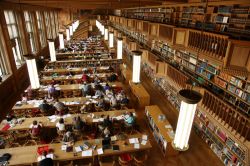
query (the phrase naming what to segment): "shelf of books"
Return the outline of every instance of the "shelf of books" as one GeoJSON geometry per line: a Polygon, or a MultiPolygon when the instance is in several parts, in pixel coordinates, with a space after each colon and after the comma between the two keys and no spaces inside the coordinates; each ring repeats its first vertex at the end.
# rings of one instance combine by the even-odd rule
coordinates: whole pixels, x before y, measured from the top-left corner
{"type": "Polygon", "coordinates": [[[240,38],[250,40],[250,8],[249,1],[245,0],[238,0],[236,1],[230,1],[226,2],[222,1],[214,2],[208,1],[207,3],[199,1],[201,3],[181,3],[176,5],[168,4],[163,5],[165,6],[150,7],[146,7],[125,9],[121,10],[121,15],[124,17],[154,22],[163,23],[180,27],[185,27],[195,29],[203,29],[206,31],[210,31],[222,34],[230,35],[231,38],[239,39],[240,38]]]}
{"type": "Polygon", "coordinates": [[[234,137],[230,132],[226,132],[224,131],[229,131],[224,129],[224,127],[219,124],[214,119],[214,117],[206,113],[203,109],[199,107],[197,110],[194,122],[194,127],[197,134],[209,145],[212,150],[222,161],[226,166],[245,166],[249,165],[249,142],[248,145],[243,143],[239,140],[234,137]]]}
{"type": "Polygon", "coordinates": [[[164,114],[160,109],[159,107],[155,105],[150,105],[152,106],[146,106],[145,109],[145,116],[146,114],[148,124],[152,132],[154,137],[162,152],[164,156],[174,155],[178,153],[178,152],[173,149],[171,145],[172,142],[174,138],[174,133],[173,129],[171,125],[166,118],[164,114]]]}
{"type": "MultiPolygon", "coordinates": [[[[249,165],[249,155],[248,150],[250,149],[249,144],[249,122],[248,118],[249,112],[246,114],[243,113],[249,110],[249,105],[247,102],[248,99],[243,99],[242,96],[250,91],[250,84],[249,79],[237,76],[233,76],[229,74],[232,77],[225,76],[225,72],[221,68],[221,63],[215,63],[205,59],[197,53],[190,50],[180,49],[177,47],[172,48],[172,45],[167,42],[162,41],[155,37],[151,44],[151,50],[158,53],[153,56],[150,50],[142,63],[142,69],[147,76],[150,77],[154,84],[167,98],[174,107],[179,111],[180,102],[177,96],[178,91],[184,86],[188,78],[184,72],[186,68],[189,73],[189,75],[198,81],[203,86],[212,92],[205,90],[206,92],[203,97],[206,104],[203,104],[197,108],[206,109],[217,118],[209,119],[209,122],[216,124],[223,124],[227,127],[214,129],[214,134],[209,134],[209,138],[216,142],[216,146],[212,145],[213,151],[217,154],[217,152],[221,154],[220,158],[225,165],[231,165],[249,165]],[[222,138],[219,141],[215,134],[219,135],[223,137],[222,134],[224,130],[232,135],[228,134],[224,142],[227,142],[229,149],[227,154],[223,149],[227,145],[223,144],[222,138]],[[235,146],[239,145],[238,147],[244,151],[239,153],[239,155],[233,151],[239,151],[234,149],[233,144],[230,144],[230,140],[233,140],[235,146]],[[216,80],[217,78],[227,83],[226,87],[223,88],[216,80]],[[165,65],[158,64],[166,62],[167,68],[165,69],[165,65]],[[167,73],[163,77],[163,69],[167,73]],[[216,100],[211,97],[212,95],[217,97],[216,100]],[[185,75],[187,79],[182,79],[185,75]],[[164,68],[159,70],[158,67],[164,68]],[[175,68],[172,64],[176,64],[175,68]],[[183,70],[179,70],[179,68],[183,68],[183,70]],[[214,150],[214,146],[218,150],[214,150]],[[241,157],[245,155],[245,158],[241,157]],[[237,107],[242,107],[241,109],[237,107]]],[[[207,134],[202,130],[198,130],[204,133],[201,137],[207,134]]]]}

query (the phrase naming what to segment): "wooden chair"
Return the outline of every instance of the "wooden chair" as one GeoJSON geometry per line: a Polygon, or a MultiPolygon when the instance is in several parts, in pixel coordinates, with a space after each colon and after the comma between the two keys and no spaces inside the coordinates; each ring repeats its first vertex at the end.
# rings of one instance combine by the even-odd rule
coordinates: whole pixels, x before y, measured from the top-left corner
{"type": "Polygon", "coordinates": [[[133,155],[133,164],[136,166],[144,166],[146,161],[148,158],[148,154],[145,152],[139,152],[133,155]]]}
{"type": "Polygon", "coordinates": [[[111,158],[111,156],[104,157],[100,156],[98,156],[99,166],[115,166],[116,164],[116,162],[114,158],[115,157],[111,158]]]}
{"type": "Polygon", "coordinates": [[[118,157],[118,162],[120,166],[131,166],[132,164],[132,159],[131,155],[126,153],[127,154],[123,154],[118,157]]]}

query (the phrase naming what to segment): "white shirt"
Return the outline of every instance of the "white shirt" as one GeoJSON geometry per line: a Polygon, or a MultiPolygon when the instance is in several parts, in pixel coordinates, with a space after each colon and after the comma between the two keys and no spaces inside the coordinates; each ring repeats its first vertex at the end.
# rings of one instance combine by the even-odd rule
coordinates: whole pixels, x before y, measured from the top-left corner
{"type": "Polygon", "coordinates": [[[65,129],[65,124],[61,124],[58,122],[57,121],[56,127],[57,127],[59,131],[64,131],[65,129]]]}

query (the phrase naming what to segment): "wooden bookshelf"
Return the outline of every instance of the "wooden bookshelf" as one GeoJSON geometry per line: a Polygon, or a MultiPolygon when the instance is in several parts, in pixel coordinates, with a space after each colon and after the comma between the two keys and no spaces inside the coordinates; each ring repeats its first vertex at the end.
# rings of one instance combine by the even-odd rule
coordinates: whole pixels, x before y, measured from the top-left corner
{"type": "Polygon", "coordinates": [[[163,112],[161,111],[159,107],[155,105],[150,105],[152,106],[146,106],[145,109],[145,116],[146,114],[148,124],[159,147],[160,148],[163,155],[165,156],[169,156],[178,154],[178,152],[174,150],[171,144],[174,138],[174,133],[173,129],[171,125],[167,119],[160,120],[159,117],[160,116],[165,116],[163,112]]]}
{"type": "Polygon", "coordinates": [[[130,79],[129,83],[132,93],[137,97],[139,104],[140,107],[144,107],[150,105],[150,96],[146,90],[143,86],[143,85],[139,83],[140,84],[137,84],[133,83],[130,79]]]}

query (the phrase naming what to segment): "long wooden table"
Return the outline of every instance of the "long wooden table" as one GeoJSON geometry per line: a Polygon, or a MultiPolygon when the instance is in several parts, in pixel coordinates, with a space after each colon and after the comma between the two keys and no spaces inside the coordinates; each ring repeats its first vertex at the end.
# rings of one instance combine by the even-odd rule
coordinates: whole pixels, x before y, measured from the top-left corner
{"type": "MultiPolygon", "coordinates": [[[[25,110],[36,109],[38,108],[40,103],[42,103],[43,100],[31,100],[26,103],[22,103],[19,101],[13,106],[12,110],[25,110]],[[21,105],[17,105],[19,104],[21,103],[22,104],[21,105]]],[[[63,102],[66,106],[80,106],[85,104],[89,99],[90,98],[82,97],[74,97],[70,98],[59,98],[59,101],[63,102]]],[[[48,103],[50,103],[49,101],[48,103]]]]}
{"type": "MultiPolygon", "coordinates": [[[[49,149],[53,150],[53,153],[55,157],[53,160],[56,162],[71,160],[86,159],[93,159],[98,156],[110,156],[119,155],[125,153],[132,153],[141,151],[145,151],[150,149],[153,147],[152,146],[149,139],[145,145],[140,144],[140,146],[138,149],[134,147],[134,144],[130,144],[129,141],[130,138],[138,138],[140,141],[143,135],[144,134],[137,134],[133,135],[129,135],[125,140],[119,140],[115,141],[114,145],[119,145],[119,151],[115,151],[111,149],[109,149],[103,150],[104,154],[98,154],[97,149],[102,148],[102,139],[84,140],[80,140],[74,143],[73,152],[66,152],[62,150],[61,149],[62,144],[60,143],[48,144],[42,145],[44,146],[48,145],[49,149]],[[75,147],[83,145],[83,142],[88,142],[92,145],[96,145],[96,147],[92,152],[92,156],[82,156],[82,152],[78,152],[75,156],[76,150],[75,152],[75,147]]],[[[38,147],[41,147],[41,145],[37,145],[33,146],[29,146],[12,148],[4,149],[0,149],[0,154],[9,153],[12,155],[8,165],[30,165],[34,164],[38,162],[38,158],[39,156],[37,152],[38,147]]]]}
{"type": "MultiPolygon", "coordinates": [[[[48,74],[59,73],[61,73],[59,74],[72,72],[75,73],[83,73],[85,69],[89,70],[90,69],[94,69],[92,68],[88,68],[90,67],[86,68],[81,67],[79,68],[62,68],[48,69],[43,70],[45,71],[40,71],[44,74],[48,74]]],[[[108,72],[106,71],[110,68],[105,66],[104,66],[102,67],[97,67],[96,70],[98,73],[104,72],[108,72]]]]}
{"type": "MultiPolygon", "coordinates": [[[[133,109],[128,109],[124,110],[118,110],[101,112],[97,112],[85,114],[70,114],[62,116],[63,119],[64,117],[64,123],[67,125],[71,125],[73,122],[73,117],[79,116],[83,119],[89,124],[102,122],[104,117],[108,115],[111,117],[109,118],[113,118],[119,120],[123,120],[121,116],[128,112],[131,112],[135,114],[136,116],[135,110],[133,109]]],[[[45,127],[51,128],[55,128],[57,123],[61,117],[53,115],[54,116],[48,116],[29,118],[25,118],[23,122],[21,124],[17,124],[14,126],[9,128],[8,131],[21,130],[29,130],[30,128],[30,126],[33,122],[35,120],[39,122],[45,127]],[[54,121],[51,120],[53,119],[54,121]]],[[[5,120],[3,120],[0,125],[0,129],[2,129],[7,123],[7,121],[5,120]]]]}
{"type": "Polygon", "coordinates": [[[137,98],[139,102],[140,106],[140,107],[144,107],[148,105],[150,105],[150,96],[146,90],[142,85],[143,84],[135,84],[131,81],[129,81],[129,84],[132,92],[137,98]]]}
{"type": "MultiPolygon", "coordinates": [[[[40,82],[50,82],[54,79],[56,81],[65,81],[78,80],[82,78],[82,74],[79,74],[71,76],[70,77],[65,75],[57,76],[58,77],[48,76],[43,76],[41,80],[40,78],[40,82]]],[[[106,78],[110,76],[112,74],[110,73],[101,73],[97,74],[87,74],[90,78],[94,78],[96,76],[99,78],[106,78]]]]}
{"type": "MultiPolygon", "coordinates": [[[[80,87],[82,84],[71,84],[69,85],[57,85],[55,86],[56,90],[64,91],[68,91],[81,90],[80,87]]],[[[114,87],[123,87],[122,83],[120,82],[108,82],[109,86],[114,87]]],[[[41,87],[40,87],[39,91],[42,91],[47,92],[48,88],[47,86],[43,86],[41,87]]],[[[103,83],[103,86],[107,84],[105,83],[103,83]]]]}

